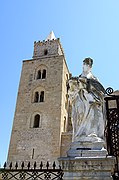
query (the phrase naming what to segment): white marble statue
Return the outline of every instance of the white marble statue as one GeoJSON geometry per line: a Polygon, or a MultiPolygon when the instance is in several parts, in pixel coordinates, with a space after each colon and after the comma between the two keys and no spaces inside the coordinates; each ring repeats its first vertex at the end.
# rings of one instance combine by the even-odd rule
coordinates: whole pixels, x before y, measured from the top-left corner
{"type": "Polygon", "coordinates": [[[86,58],[83,62],[83,70],[82,74],[78,77],[72,77],[69,81],[68,87],[70,88],[68,90],[69,100],[72,107],[72,116],[73,136],[72,140],[73,142],[80,141],[99,141],[103,140],[104,136],[104,127],[105,123],[104,112],[104,105],[103,101],[104,93],[105,91],[103,87],[99,82],[96,77],[94,77],[91,71],[93,60],[90,58],[86,58]]]}

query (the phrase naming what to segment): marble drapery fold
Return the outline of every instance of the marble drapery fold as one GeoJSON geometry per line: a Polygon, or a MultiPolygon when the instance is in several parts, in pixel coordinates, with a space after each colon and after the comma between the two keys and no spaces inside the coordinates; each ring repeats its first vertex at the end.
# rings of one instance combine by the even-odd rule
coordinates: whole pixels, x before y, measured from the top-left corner
{"type": "Polygon", "coordinates": [[[105,91],[103,87],[97,79],[98,78],[94,77],[91,71],[92,64],[89,64],[90,59],[93,60],[90,58],[86,58],[83,62],[83,71],[81,75],[79,77],[71,78],[68,82],[69,89],[68,90],[69,100],[72,107],[72,118],[73,134],[72,141],[103,141],[104,136],[105,116],[105,111],[103,99],[104,99],[104,93],[105,91]],[[88,63],[87,61],[86,59],[88,59],[88,63]]]}

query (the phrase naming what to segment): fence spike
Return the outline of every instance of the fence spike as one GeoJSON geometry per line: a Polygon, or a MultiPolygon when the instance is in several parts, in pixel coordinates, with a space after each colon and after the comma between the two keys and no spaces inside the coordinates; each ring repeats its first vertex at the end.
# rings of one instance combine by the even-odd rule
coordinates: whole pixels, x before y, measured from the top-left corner
{"type": "Polygon", "coordinates": [[[24,166],[24,162],[22,162],[21,167],[23,170],[24,166]]]}
{"type": "MultiPolygon", "coordinates": [[[[13,166],[14,164],[12,163],[8,164],[7,166],[7,164],[5,161],[4,165],[4,169],[5,169],[4,172],[7,172],[7,169],[12,177],[10,178],[11,180],[13,176],[14,179],[18,179],[19,174],[20,176],[20,178],[23,179],[25,178],[26,179],[24,176],[24,170],[25,172],[25,173],[29,175],[31,174],[30,179],[33,178],[31,179],[36,179],[36,176],[40,178],[41,180],[43,176],[47,178],[45,179],[61,179],[63,180],[63,178],[62,178],[64,174],[62,169],[61,168],[61,166],[59,166],[60,169],[58,169],[56,168],[56,164],[54,160],[53,165],[52,167],[54,168],[50,168],[50,163],[47,161],[46,165],[47,169],[45,168],[43,168],[43,163],[41,160],[40,167],[42,169],[35,169],[37,167],[36,164],[36,160],[33,165],[34,167],[34,169],[31,167],[31,169],[29,169],[30,167],[30,162],[26,162],[28,163],[27,167],[29,168],[27,169],[25,168],[26,166],[25,162],[21,162],[20,166],[19,165],[16,161],[14,168],[13,166]],[[9,165],[10,168],[11,166],[11,169],[7,168],[9,169],[5,168],[8,166],[9,165]],[[40,173],[38,176],[35,174],[40,173]],[[55,178],[52,178],[52,174],[53,176],[55,178]],[[16,171],[15,169],[16,166],[16,171]],[[21,166],[21,168],[19,167],[21,166]],[[18,167],[20,168],[17,168],[18,167]]],[[[8,180],[8,177],[7,176],[3,177],[6,179],[7,178],[8,180]]]]}
{"type": "Polygon", "coordinates": [[[9,166],[10,170],[12,167],[12,161],[9,166]]]}
{"type": "Polygon", "coordinates": [[[18,166],[18,163],[16,162],[15,167],[17,170],[18,166]]]}
{"type": "Polygon", "coordinates": [[[36,169],[36,160],[34,163],[34,169],[36,169]]]}
{"type": "Polygon", "coordinates": [[[53,167],[54,170],[56,166],[55,161],[54,160],[53,167]]]}
{"type": "Polygon", "coordinates": [[[28,162],[28,166],[27,164],[28,170],[30,167],[30,162],[28,162]]]}
{"type": "Polygon", "coordinates": [[[43,167],[43,164],[41,160],[40,169],[44,168],[43,167]]]}
{"type": "Polygon", "coordinates": [[[5,161],[3,168],[4,166],[4,170],[6,168],[7,164],[5,161]]]}
{"type": "Polygon", "coordinates": [[[49,166],[49,162],[47,161],[46,167],[48,170],[49,166]]]}

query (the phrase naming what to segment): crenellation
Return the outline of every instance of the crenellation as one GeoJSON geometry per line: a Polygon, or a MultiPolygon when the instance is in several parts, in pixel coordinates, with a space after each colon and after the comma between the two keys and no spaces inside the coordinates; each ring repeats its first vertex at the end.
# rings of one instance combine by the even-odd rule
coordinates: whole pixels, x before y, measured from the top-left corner
{"type": "Polygon", "coordinates": [[[51,40],[44,41],[46,40],[44,40],[40,42],[39,41],[34,44],[34,51],[33,58],[42,56],[57,55],[64,55],[62,47],[60,41],[60,39],[53,39],[51,40]],[[47,53],[43,52],[46,50],[47,50],[47,53]]]}

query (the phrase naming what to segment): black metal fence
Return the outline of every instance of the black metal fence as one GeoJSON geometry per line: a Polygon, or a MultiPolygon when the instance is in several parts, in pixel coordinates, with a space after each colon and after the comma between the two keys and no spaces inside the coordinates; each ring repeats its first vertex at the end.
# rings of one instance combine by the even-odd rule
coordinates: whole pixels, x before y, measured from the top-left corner
{"type": "Polygon", "coordinates": [[[3,180],[14,180],[12,179],[19,180],[63,180],[63,172],[60,166],[58,167],[60,168],[56,168],[56,166],[55,161],[51,167],[48,161],[45,167],[44,167],[42,162],[40,163],[39,168],[35,161],[33,165],[31,165],[29,161],[26,167],[24,162],[22,162],[20,166],[17,162],[16,162],[13,167],[12,161],[8,166],[7,163],[5,163],[3,168],[0,169],[0,175],[3,180]]]}
{"type": "Polygon", "coordinates": [[[119,180],[119,95],[112,95],[110,94],[114,91],[110,88],[107,90],[110,92],[107,92],[108,96],[106,98],[105,96],[106,108],[107,122],[106,131],[107,147],[107,148],[109,155],[114,156],[116,157],[115,172],[115,174],[113,176],[115,180],[117,179],[119,180]]]}

